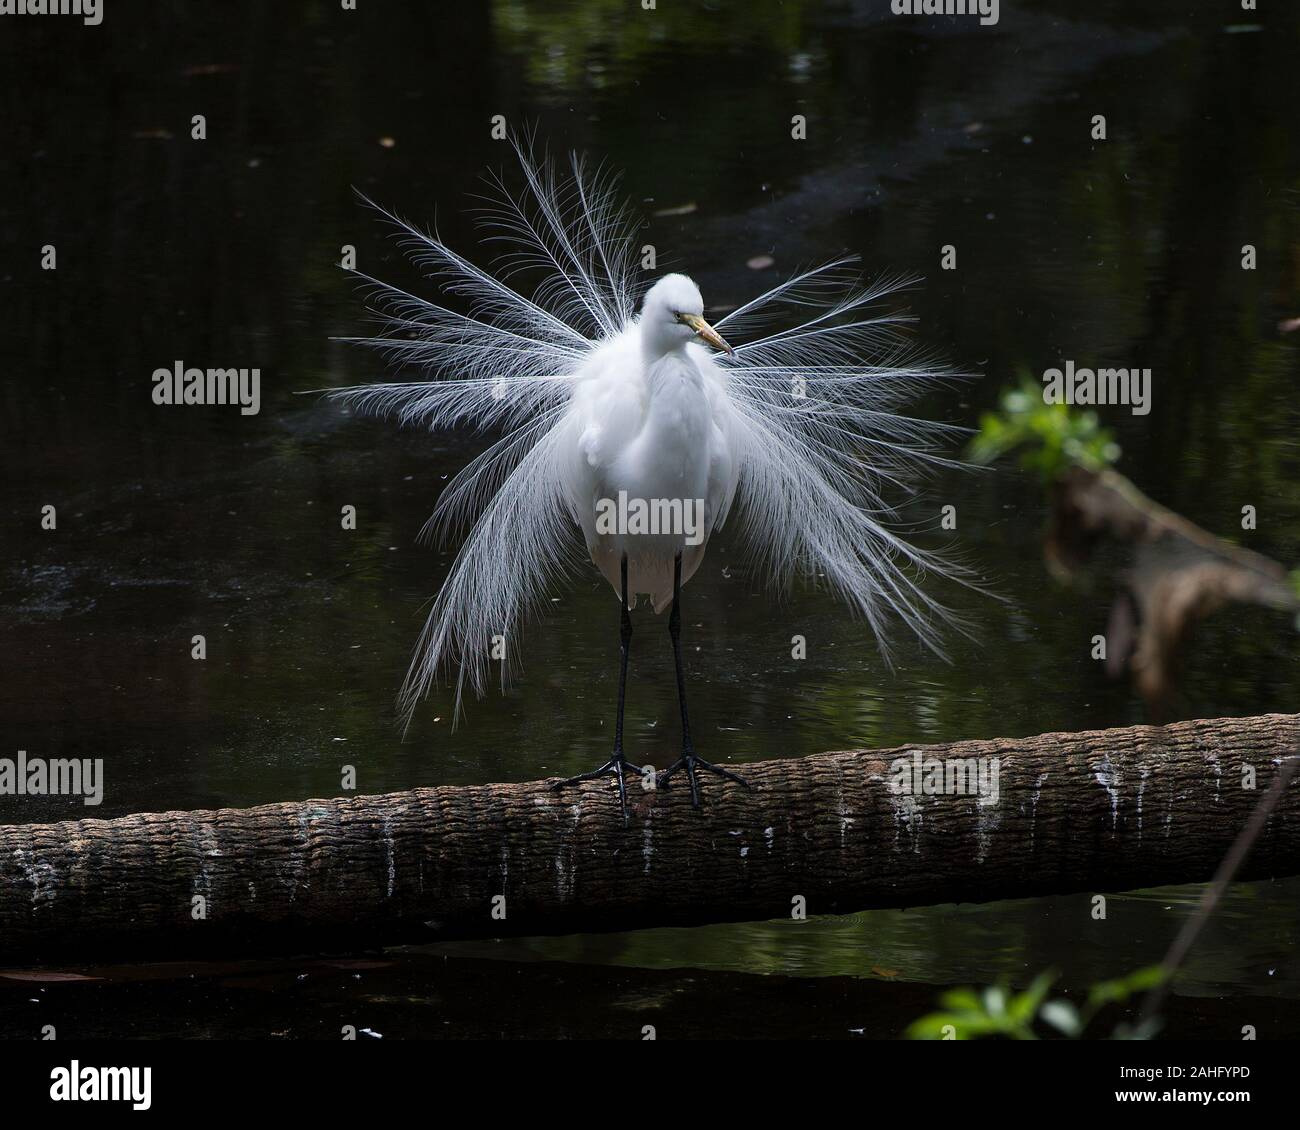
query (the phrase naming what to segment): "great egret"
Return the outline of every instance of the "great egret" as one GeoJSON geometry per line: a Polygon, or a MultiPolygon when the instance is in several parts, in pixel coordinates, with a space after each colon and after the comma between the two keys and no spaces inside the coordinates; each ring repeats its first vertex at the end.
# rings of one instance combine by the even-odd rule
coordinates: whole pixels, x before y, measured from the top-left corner
{"type": "Polygon", "coordinates": [[[669,618],[682,723],[682,757],[656,778],[661,787],[683,769],[697,808],[701,769],[742,784],[741,778],[698,757],[690,735],[680,641],[681,589],[700,566],[710,536],[736,508],[743,538],[777,584],[799,572],[817,576],[864,616],[884,653],[884,613],[891,610],[935,650],[942,609],[918,586],[919,573],[959,571],[890,531],[881,489],[924,464],[946,462],[930,449],[945,427],[896,413],[899,403],[947,371],[907,351],[900,338],[901,317],[878,309],[899,282],[863,283],[850,256],[802,271],[709,325],[699,289],[685,274],[668,274],[650,286],[641,302],[640,241],[612,180],[573,155],[566,175],[516,142],[524,189],[514,193],[499,176],[482,216],[488,241],[505,247],[495,275],[386,211],[414,260],[468,305],[460,312],[363,276],[389,332],[357,340],[423,369],[429,379],[331,390],[355,407],[435,429],[467,424],[503,433],[446,488],[425,533],[473,523],[425,624],[399,700],[406,723],[446,663],[458,665],[455,717],[460,715],[465,682],[482,695],[491,659],[501,657],[503,679],[516,625],[552,575],[572,567],[581,550],[575,534],[620,599],[620,668],[613,752],[600,768],[554,786],[611,775],[626,817],[626,772],[640,772],[623,753],[623,720],[633,609],[640,593],[669,618]],[[540,276],[528,296],[508,282],[517,270],[540,276]]]}

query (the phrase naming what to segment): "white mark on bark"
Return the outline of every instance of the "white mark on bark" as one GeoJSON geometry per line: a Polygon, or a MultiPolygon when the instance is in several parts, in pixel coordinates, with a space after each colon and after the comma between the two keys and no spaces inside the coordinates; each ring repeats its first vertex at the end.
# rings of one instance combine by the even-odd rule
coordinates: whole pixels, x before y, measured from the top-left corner
{"type": "MultiPolygon", "coordinates": [[[[571,897],[576,876],[576,859],[574,855],[576,835],[571,835],[559,839],[555,863],[557,897],[563,902],[567,902],[571,897]],[[565,842],[567,838],[570,858],[565,859],[565,842]]],[[[570,805],[570,812],[573,818],[572,829],[575,834],[581,818],[581,801],[570,805]]]]}
{"type": "Polygon", "coordinates": [[[1149,771],[1144,767],[1140,769],[1140,780],[1136,803],[1136,815],[1139,843],[1141,842],[1143,826],[1143,799],[1147,781],[1149,776],[1149,771]]]}
{"type": "Polygon", "coordinates": [[[386,897],[392,898],[394,894],[396,874],[395,861],[395,845],[391,822],[391,818],[386,814],[382,821],[382,841],[384,846],[387,869],[387,890],[386,897]]]}
{"type": "MultiPolygon", "coordinates": [[[[198,838],[201,854],[205,857],[220,857],[222,853],[218,846],[214,830],[210,824],[201,824],[198,829],[198,838]]],[[[201,861],[198,875],[194,878],[193,893],[209,898],[211,893],[211,876],[206,863],[201,861]]]]}
{"type": "Polygon", "coordinates": [[[1031,818],[1030,841],[1033,847],[1036,829],[1036,813],[1042,787],[1050,775],[1046,770],[1038,775],[1031,796],[1031,818]]]}
{"type": "Polygon", "coordinates": [[[895,818],[895,850],[899,850],[902,832],[905,827],[911,839],[913,853],[920,853],[919,837],[923,820],[923,811],[918,804],[916,797],[910,794],[891,794],[891,802],[895,818]]]}
{"type": "Polygon", "coordinates": [[[298,843],[290,852],[287,860],[280,868],[281,882],[287,892],[289,902],[293,903],[300,888],[305,891],[309,886],[309,864],[311,844],[311,823],[323,815],[323,809],[317,808],[310,810],[300,810],[297,815],[298,843]]]}
{"type": "Polygon", "coordinates": [[[18,847],[13,853],[15,861],[26,879],[32,886],[32,902],[34,906],[54,900],[59,886],[57,872],[53,865],[46,861],[34,859],[30,853],[18,847]]]}
{"type": "Polygon", "coordinates": [[[1000,825],[1000,805],[986,805],[976,802],[977,863],[983,863],[993,842],[993,834],[1000,825]]]}
{"type": "Polygon", "coordinates": [[[841,763],[836,767],[839,771],[837,776],[836,807],[839,824],[841,850],[846,850],[849,831],[855,820],[849,814],[849,809],[843,785],[843,767],[841,763]]]}
{"type": "Polygon", "coordinates": [[[765,839],[766,847],[769,852],[773,849],[774,844],[775,830],[773,826],[768,826],[763,832],[765,839]]]}
{"type": "Polygon", "coordinates": [[[1117,830],[1118,812],[1120,794],[1121,774],[1110,761],[1108,754],[1104,754],[1101,763],[1094,771],[1095,778],[1107,792],[1111,799],[1112,815],[1112,831],[1117,830]]]}

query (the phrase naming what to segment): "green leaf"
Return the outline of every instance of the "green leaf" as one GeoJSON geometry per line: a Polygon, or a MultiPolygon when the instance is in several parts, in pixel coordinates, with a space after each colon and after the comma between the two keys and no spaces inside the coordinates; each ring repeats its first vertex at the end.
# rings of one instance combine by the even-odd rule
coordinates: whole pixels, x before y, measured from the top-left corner
{"type": "Polygon", "coordinates": [[[943,993],[940,997],[941,1003],[950,1010],[958,1011],[982,1012],[983,1008],[979,997],[975,990],[968,988],[958,988],[943,993]]]}
{"type": "Polygon", "coordinates": [[[963,1039],[962,1031],[966,1027],[963,1022],[964,1018],[955,1014],[943,1013],[934,1013],[920,1018],[909,1025],[904,1034],[905,1038],[916,1040],[941,1040],[945,1038],[944,1028],[951,1026],[954,1031],[954,1039],[963,1039]]]}
{"type": "Polygon", "coordinates": [[[1047,482],[1056,479],[1073,463],[1097,470],[1116,462],[1120,456],[1120,449],[1093,411],[1077,411],[1064,404],[1046,404],[1043,399],[1043,390],[1028,373],[1022,371],[1020,386],[1005,390],[1000,399],[1000,414],[983,414],[978,432],[969,445],[968,456],[979,463],[990,463],[1017,448],[1021,448],[1020,465],[1028,470],[1037,470],[1047,482]]]}
{"type": "Polygon", "coordinates": [[[1023,1024],[1030,1024],[1057,975],[1052,971],[1045,971],[1037,976],[1027,989],[1013,998],[1008,1008],[1008,1012],[1012,1019],[1023,1024]]]}
{"type": "Polygon", "coordinates": [[[1123,1002],[1133,995],[1150,989],[1161,983],[1167,977],[1163,966],[1157,965],[1140,969],[1123,978],[1096,984],[1089,990],[1088,1005],[1094,1008],[1107,1003],[1123,1002]]]}

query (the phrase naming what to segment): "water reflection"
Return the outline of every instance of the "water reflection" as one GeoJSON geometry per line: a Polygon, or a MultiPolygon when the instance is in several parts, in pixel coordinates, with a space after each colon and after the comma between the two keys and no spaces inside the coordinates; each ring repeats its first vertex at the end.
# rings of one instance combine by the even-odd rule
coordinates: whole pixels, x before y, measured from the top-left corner
{"type": "MultiPolygon", "coordinates": [[[[1042,969],[1056,969],[1060,991],[1085,993],[1093,983],[1114,977],[1117,939],[1121,937],[1126,968],[1158,963],[1199,899],[1200,887],[1180,886],[1108,897],[1108,920],[1093,922],[1089,895],[871,912],[788,922],[751,923],[550,939],[504,939],[488,948],[473,943],[445,943],[422,950],[458,958],[487,955],[503,961],[537,960],[664,969],[686,968],[790,976],[851,977],[935,984],[982,983],[1001,977],[1022,988],[1042,969]]],[[[1218,997],[1241,991],[1292,1000],[1300,999],[1300,970],[1288,952],[1300,925],[1300,879],[1242,884],[1211,922],[1180,977],[1177,990],[1183,997],[1218,997]]]]}

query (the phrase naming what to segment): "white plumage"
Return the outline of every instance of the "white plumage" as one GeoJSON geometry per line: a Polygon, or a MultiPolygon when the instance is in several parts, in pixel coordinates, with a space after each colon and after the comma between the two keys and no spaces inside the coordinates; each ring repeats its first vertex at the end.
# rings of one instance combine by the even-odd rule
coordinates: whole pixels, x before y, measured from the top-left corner
{"type": "Polygon", "coordinates": [[[675,556],[682,554],[681,583],[688,581],[702,561],[709,534],[722,525],[735,493],[739,472],[733,444],[735,429],[723,374],[705,348],[692,342],[697,332],[677,320],[678,313],[702,317],[704,307],[697,286],[683,275],[670,275],[657,282],[646,297],[642,317],[592,354],[579,372],[564,426],[572,430],[563,480],[568,501],[581,526],[591,558],[619,594],[621,555],[629,555],[629,607],[635,607],[637,594],[648,594],[655,611],[660,613],[672,600],[675,556]],[[602,501],[619,499],[682,502],[677,532],[602,532],[597,529],[597,505],[602,501]],[[700,526],[687,545],[687,507],[700,526]]]}
{"type": "Polygon", "coordinates": [[[468,525],[468,533],[424,626],[400,701],[407,721],[445,664],[457,667],[457,713],[466,681],[480,695],[488,685],[491,638],[504,635],[510,654],[518,624],[554,574],[579,566],[583,549],[619,593],[621,555],[628,554],[629,605],[646,593],[657,612],[672,602],[674,559],[681,551],[683,583],[699,568],[710,536],[734,511],[744,544],[782,587],[797,573],[820,578],[864,618],[884,651],[885,614],[892,611],[933,648],[943,613],[918,584],[925,571],[960,572],[893,533],[884,490],[904,486],[905,475],[944,461],[930,450],[946,428],[897,413],[900,404],[947,371],[908,352],[900,336],[904,318],[879,310],[899,283],[864,284],[848,258],[802,271],[708,326],[699,289],[683,274],[666,275],[645,292],[634,225],[609,178],[591,173],[575,155],[565,176],[516,145],[524,187],[515,193],[494,177],[495,198],[482,213],[488,241],[505,249],[493,274],[390,214],[414,258],[461,308],[454,310],[366,278],[388,332],[362,341],[422,370],[419,381],[332,390],[356,407],[433,429],[464,425],[500,433],[447,487],[426,530],[447,533],[468,525]],[[688,546],[684,534],[611,532],[599,522],[598,505],[624,492],[631,499],[700,500],[703,540],[688,546]],[[517,271],[534,280],[527,295],[511,285],[517,271]]]}

